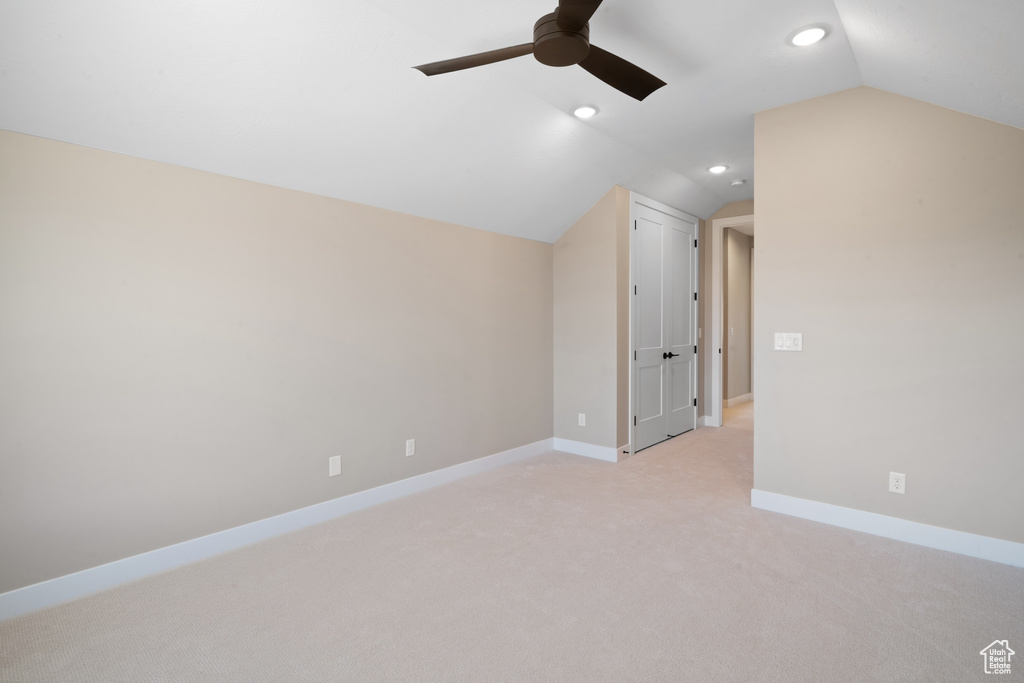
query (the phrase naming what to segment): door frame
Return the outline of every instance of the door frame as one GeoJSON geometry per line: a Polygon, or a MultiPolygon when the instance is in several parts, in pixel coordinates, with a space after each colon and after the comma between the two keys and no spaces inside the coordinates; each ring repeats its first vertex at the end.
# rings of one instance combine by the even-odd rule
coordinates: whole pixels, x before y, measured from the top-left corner
{"type": "MultiPolygon", "coordinates": [[[[721,351],[723,340],[723,297],[724,293],[723,270],[723,242],[725,228],[745,227],[755,223],[755,213],[746,215],[711,220],[711,298],[710,302],[711,318],[710,322],[711,346],[705,350],[712,355],[710,382],[711,399],[704,425],[719,427],[723,425],[723,358],[721,351]]],[[[753,364],[751,380],[753,386],[753,364]]]]}
{"type": "MultiPolygon", "coordinates": [[[[695,220],[697,224],[697,233],[694,238],[699,241],[694,266],[694,275],[698,296],[694,316],[695,329],[699,329],[701,317],[700,303],[701,267],[700,249],[701,239],[699,227],[700,218],[683,210],[667,205],[635,192],[629,191],[629,277],[629,292],[632,292],[636,283],[635,278],[634,265],[636,231],[632,229],[636,217],[636,206],[640,204],[687,221],[695,220]]],[[[635,350],[634,309],[634,298],[631,294],[628,298],[629,304],[628,316],[629,324],[629,337],[627,363],[629,369],[628,378],[629,396],[628,403],[629,457],[634,456],[636,442],[632,417],[635,413],[634,381],[635,383],[633,355],[635,350]]],[[[695,366],[694,387],[699,386],[700,362],[695,366]]],[[[695,426],[700,425],[700,418],[698,414],[695,426]]]]}

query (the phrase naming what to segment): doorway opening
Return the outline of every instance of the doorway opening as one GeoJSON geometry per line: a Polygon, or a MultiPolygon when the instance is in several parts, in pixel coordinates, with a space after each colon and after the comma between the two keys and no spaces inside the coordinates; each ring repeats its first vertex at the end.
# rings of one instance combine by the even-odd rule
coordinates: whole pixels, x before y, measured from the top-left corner
{"type": "MultiPolygon", "coordinates": [[[[728,390],[724,384],[725,358],[728,351],[729,333],[726,323],[726,308],[725,293],[727,288],[726,275],[726,231],[731,229],[743,234],[752,236],[755,219],[754,213],[730,218],[713,219],[711,226],[711,295],[710,299],[711,317],[710,326],[711,344],[706,351],[711,354],[710,390],[711,398],[705,426],[723,426],[728,390]]],[[[737,401],[734,405],[752,400],[754,393],[754,358],[752,341],[756,337],[751,315],[747,333],[749,358],[749,396],[745,400],[737,401]]],[[[752,250],[748,256],[749,270],[749,311],[753,310],[754,257],[752,250]]],[[[732,398],[745,398],[742,393],[732,398]]]]}

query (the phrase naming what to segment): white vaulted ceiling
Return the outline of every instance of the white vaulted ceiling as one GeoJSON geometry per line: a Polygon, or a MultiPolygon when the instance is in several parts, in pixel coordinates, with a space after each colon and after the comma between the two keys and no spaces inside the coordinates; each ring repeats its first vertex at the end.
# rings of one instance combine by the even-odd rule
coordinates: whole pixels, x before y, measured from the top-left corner
{"type": "Polygon", "coordinates": [[[606,0],[590,22],[592,42],[648,70],[669,83],[642,102],[626,97],[577,67],[548,68],[527,57],[427,79],[414,65],[531,41],[533,21],[554,9],[557,0],[216,0],[140,1],[0,0],[0,128],[50,138],[548,242],[553,241],[615,183],[705,217],[728,202],[753,197],[753,126],[754,112],[861,85],[873,86],[1024,129],[1024,3],[1020,0],[778,0],[606,0]],[[798,50],[784,42],[794,28],[824,22],[832,33],[817,46],[798,50]],[[597,105],[599,115],[583,123],[568,113],[582,103],[597,105]],[[718,162],[730,166],[720,177],[706,171],[718,162]]]}

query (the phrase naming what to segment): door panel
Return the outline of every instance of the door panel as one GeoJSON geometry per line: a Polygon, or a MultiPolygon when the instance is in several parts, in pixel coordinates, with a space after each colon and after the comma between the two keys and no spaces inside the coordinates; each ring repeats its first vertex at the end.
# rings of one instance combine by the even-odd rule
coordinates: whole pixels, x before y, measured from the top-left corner
{"type": "Polygon", "coordinates": [[[682,362],[677,359],[672,359],[676,362],[671,363],[669,371],[670,377],[670,400],[667,425],[668,436],[674,436],[695,428],[695,406],[693,405],[692,388],[694,382],[693,371],[694,361],[682,362]]]}
{"type": "Polygon", "coordinates": [[[663,378],[664,373],[661,363],[640,368],[640,381],[641,391],[638,396],[637,409],[638,420],[644,422],[664,417],[663,401],[664,397],[663,378]]]}
{"type": "Polygon", "coordinates": [[[664,346],[663,327],[664,322],[663,251],[662,226],[658,223],[640,218],[637,222],[637,270],[635,279],[638,295],[634,298],[638,308],[639,334],[637,349],[660,349],[664,346]]]}

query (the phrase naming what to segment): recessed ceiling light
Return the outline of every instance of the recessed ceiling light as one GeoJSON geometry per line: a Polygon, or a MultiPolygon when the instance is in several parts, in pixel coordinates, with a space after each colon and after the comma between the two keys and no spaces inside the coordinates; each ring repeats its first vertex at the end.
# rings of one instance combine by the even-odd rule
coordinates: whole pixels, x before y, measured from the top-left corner
{"type": "Polygon", "coordinates": [[[728,166],[722,165],[717,165],[709,168],[708,171],[714,174],[720,174],[724,172],[728,169],[728,166]]]}
{"type": "Polygon", "coordinates": [[[589,105],[585,105],[578,107],[572,112],[575,117],[582,119],[588,119],[594,116],[597,112],[596,107],[589,105]]]}
{"type": "Polygon", "coordinates": [[[804,47],[809,46],[818,42],[824,38],[828,32],[827,26],[823,25],[815,25],[799,29],[790,36],[789,41],[793,46],[804,47]]]}
{"type": "Polygon", "coordinates": [[[736,179],[731,182],[732,187],[733,186],[740,186],[744,185],[746,181],[743,179],[736,179]]]}

